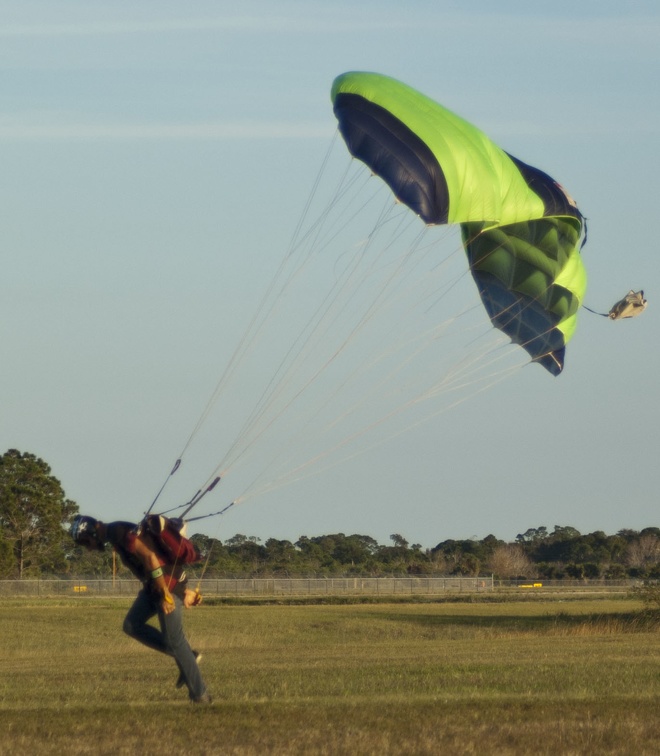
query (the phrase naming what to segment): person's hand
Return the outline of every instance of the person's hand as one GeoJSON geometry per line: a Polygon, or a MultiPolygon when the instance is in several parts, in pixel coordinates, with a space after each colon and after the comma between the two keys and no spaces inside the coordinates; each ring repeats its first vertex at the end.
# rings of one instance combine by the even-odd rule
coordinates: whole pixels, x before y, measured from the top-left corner
{"type": "Polygon", "coordinates": [[[184,592],[184,597],[183,601],[184,607],[189,608],[201,604],[202,600],[202,595],[198,590],[194,590],[186,589],[184,592]]]}
{"type": "Polygon", "coordinates": [[[161,608],[163,612],[167,615],[171,613],[175,610],[175,605],[174,600],[172,596],[168,590],[163,596],[161,602],[161,608]]]}

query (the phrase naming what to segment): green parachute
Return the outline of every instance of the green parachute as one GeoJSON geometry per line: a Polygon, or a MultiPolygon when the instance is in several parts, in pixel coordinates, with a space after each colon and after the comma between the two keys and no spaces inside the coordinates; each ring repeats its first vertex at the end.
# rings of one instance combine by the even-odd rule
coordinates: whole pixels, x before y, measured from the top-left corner
{"type": "Polygon", "coordinates": [[[411,208],[427,224],[459,224],[470,269],[491,322],[555,376],[563,370],[565,347],[575,330],[577,313],[586,291],[586,273],[579,253],[585,219],[564,189],[547,174],[509,155],[490,140],[483,132],[432,100],[397,80],[376,73],[348,72],[335,79],[331,95],[338,126],[351,154],[365,163],[390,186],[397,199],[411,208]]]}

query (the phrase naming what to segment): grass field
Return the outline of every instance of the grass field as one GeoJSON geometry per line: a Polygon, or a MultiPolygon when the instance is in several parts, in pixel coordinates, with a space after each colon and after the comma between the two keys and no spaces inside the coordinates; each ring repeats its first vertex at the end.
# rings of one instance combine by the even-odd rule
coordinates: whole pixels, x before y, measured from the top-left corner
{"type": "Polygon", "coordinates": [[[202,669],[215,701],[210,707],[193,707],[174,685],[177,674],[173,661],[143,648],[122,634],[121,624],[128,600],[76,599],[5,600],[0,609],[1,666],[0,699],[0,754],[136,754],[656,754],[660,747],[660,624],[640,612],[640,603],[624,600],[587,600],[560,602],[372,604],[362,605],[244,606],[204,605],[185,614],[191,644],[204,653],[202,669]]]}

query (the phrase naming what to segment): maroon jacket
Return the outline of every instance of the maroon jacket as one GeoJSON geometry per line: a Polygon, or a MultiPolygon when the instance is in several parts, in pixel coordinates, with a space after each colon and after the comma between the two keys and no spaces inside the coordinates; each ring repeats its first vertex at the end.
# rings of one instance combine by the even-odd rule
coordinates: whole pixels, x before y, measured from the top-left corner
{"type": "MultiPolygon", "coordinates": [[[[107,524],[107,541],[112,545],[122,562],[148,590],[153,590],[153,582],[150,574],[135,553],[135,542],[138,536],[138,526],[134,523],[118,521],[107,524]]],[[[172,593],[182,598],[187,583],[187,579],[183,564],[170,565],[157,548],[156,543],[157,554],[172,593]]]]}

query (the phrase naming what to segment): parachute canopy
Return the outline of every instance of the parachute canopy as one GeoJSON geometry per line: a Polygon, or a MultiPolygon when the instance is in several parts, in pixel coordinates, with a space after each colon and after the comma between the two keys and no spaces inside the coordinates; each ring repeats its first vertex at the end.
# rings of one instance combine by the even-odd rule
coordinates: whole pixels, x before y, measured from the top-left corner
{"type": "Polygon", "coordinates": [[[565,346],[574,332],[577,313],[586,289],[586,274],[579,251],[584,219],[573,200],[553,178],[506,153],[474,126],[422,94],[394,79],[376,73],[350,72],[335,78],[331,95],[338,126],[351,154],[362,161],[389,185],[398,200],[410,207],[427,225],[459,224],[471,271],[491,322],[555,376],[563,370],[565,346]]]}

